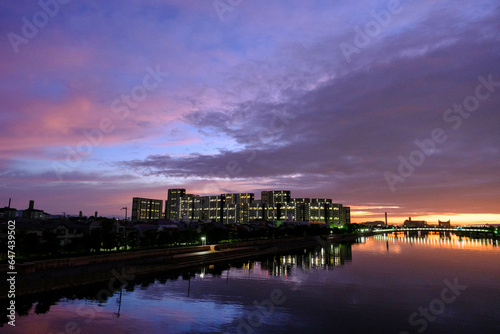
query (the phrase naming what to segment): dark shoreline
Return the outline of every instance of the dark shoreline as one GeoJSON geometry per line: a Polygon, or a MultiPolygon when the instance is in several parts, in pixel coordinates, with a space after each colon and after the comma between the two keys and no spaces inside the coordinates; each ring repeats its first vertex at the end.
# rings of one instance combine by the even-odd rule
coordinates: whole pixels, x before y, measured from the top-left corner
{"type": "MultiPolygon", "coordinates": [[[[16,295],[20,296],[56,290],[65,289],[92,283],[105,282],[107,287],[109,282],[114,282],[123,277],[135,277],[160,272],[179,270],[212,265],[246,258],[279,253],[316,246],[321,247],[328,243],[348,242],[363,236],[368,236],[373,234],[337,234],[312,237],[250,241],[237,243],[144,251],[118,253],[94,256],[37,261],[24,264],[17,264],[18,272],[16,279],[16,295]]],[[[7,286],[2,282],[1,287],[0,300],[7,297],[7,286]]]]}

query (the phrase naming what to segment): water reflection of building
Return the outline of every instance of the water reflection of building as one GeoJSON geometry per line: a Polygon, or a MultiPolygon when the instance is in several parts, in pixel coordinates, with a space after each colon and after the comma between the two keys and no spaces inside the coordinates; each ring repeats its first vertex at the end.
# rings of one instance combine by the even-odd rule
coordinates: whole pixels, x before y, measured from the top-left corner
{"type": "Polygon", "coordinates": [[[348,262],[352,260],[352,252],[350,243],[346,243],[344,244],[330,244],[320,248],[306,250],[301,254],[293,254],[270,257],[261,263],[262,270],[268,271],[269,275],[276,276],[288,276],[292,274],[292,268],[306,269],[329,269],[333,267],[344,265],[346,261],[348,262]]]}

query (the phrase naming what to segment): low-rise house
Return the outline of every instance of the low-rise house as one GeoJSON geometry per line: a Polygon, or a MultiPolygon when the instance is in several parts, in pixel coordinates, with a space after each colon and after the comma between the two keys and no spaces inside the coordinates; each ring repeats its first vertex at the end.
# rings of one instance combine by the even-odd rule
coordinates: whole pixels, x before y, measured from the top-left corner
{"type": "Polygon", "coordinates": [[[56,235],[59,240],[61,245],[63,246],[70,243],[74,240],[79,238],[83,238],[85,232],[89,228],[84,224],[78,222],[64,221],[52,221],[45,225],[45,228],[49,230],[56,235]]]}
{"type": "MultiPolygon", "coordinates": [[[[45,227],[35,220],[21,217],[17,217],[15,221],[16,223],[16,234],[22,233],[31,234],[35,234],[39,237],[43,236],[43,232],[45,229],[45,227]]],[[[7,220],[4,222],[7,223],[7,220]]]]}
{"type": "Polygon", "coordinates": [[[136,230],[138,232],[139,236],[139,237],[143,237],[145,233],[146,233],[149,231],[158,231],[159,229],[159,227],[155,225],[151,224],[137,224],[132,227],[132,228],[136,230]]]}

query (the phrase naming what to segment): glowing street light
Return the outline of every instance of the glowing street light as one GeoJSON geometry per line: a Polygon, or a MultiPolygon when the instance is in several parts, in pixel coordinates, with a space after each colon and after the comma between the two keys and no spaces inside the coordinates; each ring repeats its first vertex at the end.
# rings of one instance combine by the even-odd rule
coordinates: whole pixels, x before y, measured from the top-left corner
{"type": "Polygon", "coordinates": [[[201,237],[202,246],[206,245],[206,238],[205,237],[201,237]]]}

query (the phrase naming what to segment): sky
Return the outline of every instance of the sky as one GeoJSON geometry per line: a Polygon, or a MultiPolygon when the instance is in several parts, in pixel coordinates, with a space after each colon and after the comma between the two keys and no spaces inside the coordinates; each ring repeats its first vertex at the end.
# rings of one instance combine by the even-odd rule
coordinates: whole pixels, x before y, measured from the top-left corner
{"type": "Polygon", "coordinates": [[[408,216],[435,221],[451,219],[452,223],[500,223],[500,3],[495,0],[308,1],[296,0],[164,0],[96,1],[44,0],[16,2],[2,1],[0,9],[0,206],[7,206],[10,197],[15,208],[27,209],[29,200],[35,200],[35,207],[53,213],[94,215],[124,217],[123,206],[131,207],[132,197],[166,199],[168,188],[185,188],[189,194],[211,195],[235,192],[253,192],[258,200],[261,190],[291,190],[293,197],[330,198],[351,208],[352,222],[379,220],[388,212],[390,223],[400,223],[408,216]]]}

